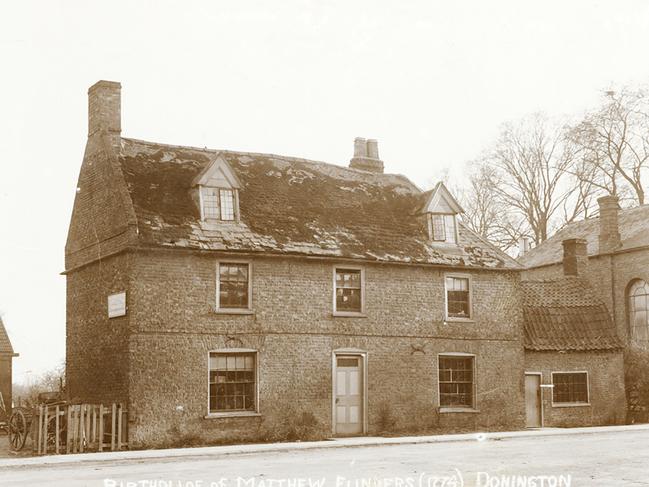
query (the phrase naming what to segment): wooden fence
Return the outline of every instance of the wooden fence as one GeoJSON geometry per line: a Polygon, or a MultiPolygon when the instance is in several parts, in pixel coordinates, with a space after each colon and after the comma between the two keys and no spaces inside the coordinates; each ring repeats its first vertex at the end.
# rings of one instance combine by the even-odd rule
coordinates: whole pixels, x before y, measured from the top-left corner
{"type": "Polygon", "coordinates": [[[50,454],[115,451],[128,448],[127,437],[128,417],[126,409],[118,402],[111,405],[78,404],[72,405],[44,405],[38,406],[32,422],[32,436],[34,440],[34,453],[41,455],[50,454]]]}

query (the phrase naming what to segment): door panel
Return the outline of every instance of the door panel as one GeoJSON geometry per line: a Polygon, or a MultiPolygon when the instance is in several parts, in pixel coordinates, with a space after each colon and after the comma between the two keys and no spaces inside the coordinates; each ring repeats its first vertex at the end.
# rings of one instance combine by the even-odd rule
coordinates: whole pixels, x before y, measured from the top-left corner
{"type": "Polygon", "coordinates": [[[541,376],[536,374],[525,374],[525,393],[526,415],[526,427],[531,428],[538,428],[542,426],[541,411],[541,399],[540,390],[541,376]]]}
{"type": "Polygon", "coordinates": [[[362,366],[360,357],[353,357],[337,356],[336,359],[335,415],[335,433],[341,435],[346,435],[361,434],[363,431],[363,401],[362,366]]]}

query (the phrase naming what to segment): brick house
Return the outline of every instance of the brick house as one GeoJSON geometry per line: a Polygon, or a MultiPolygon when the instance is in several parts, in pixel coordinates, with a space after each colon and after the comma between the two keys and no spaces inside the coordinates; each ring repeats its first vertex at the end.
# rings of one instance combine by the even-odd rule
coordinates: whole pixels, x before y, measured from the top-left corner
{"type": "Polygon", "coordinates": [[[0,393],[2,397],[2,402],[0,402],[0,410],[3,402],[7,412],[9,412],[12,406],[12,364],[13,358],[19,356],[14,351],[8,335],[2,320],[0,317],[0,393]]]}
{"type": "Polygon", "coordinates": [[[67,305],[67,388],[71,397],[89,402],[126,402],[129,412],[129,444],[141,446],[163,444],[174,438],[195,436],[206,442],[272,438],[301,420],[312,425],[320,435],[351,435],[439,428],[446,430],[518,429],[525,425],[525,360],[521,265],[465,227],[457,216],[463,210],[442,183],[424,193],[403,176],[384,173],[376,141],[357,138],[349,167],[277,155],[191,148],[121,137],[120,83],[100,81],[89,89],[89,130],[66,247],[67,305]]]}
{"type": "Polygon", "coordinates": [[[626,403],[624,377],[623,346],[606,305],[583,276],[585,241],[578,239],[563,240],[562,276],[535,280],[527,276],[521,283],[523,292],[526,400],[527,427],[553,426],[558,427],[624,423],[626,403]]]}
{"type": "Polygon", "coordinates": [[[527,268],[523,273],[524,279],[542,279],[555,278],[563,273],[562,246],[564,241],[577,241],[573,251],[575,264],[571,272],[587,283],[600,301],[604,303],[612,318],[623,349],[637,348],[648,350],[649,344],[649,204],[621,210],[616,196],[605,196],[598,200],[599,216],[569,224],[540,245],[521,256],[518,260],[527,268]]]}

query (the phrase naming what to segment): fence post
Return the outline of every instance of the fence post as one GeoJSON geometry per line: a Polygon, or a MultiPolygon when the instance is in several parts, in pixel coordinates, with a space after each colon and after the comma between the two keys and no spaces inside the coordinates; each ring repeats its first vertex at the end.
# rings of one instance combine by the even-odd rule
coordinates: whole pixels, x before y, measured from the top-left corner
{"type": "Polygon", "coordinates": [[[111,451],[115,451],[115,443],[116,437],[115,433],[116,425],[116,404],[114,403],[112,404],[111,425],[111,451]]]}
{"type": "Polygon", "coordinates": [[[59,405],[56,405],[55,410],[56,417],[55,418],[55,454],[59,454],[59,426],[60,420],[59,418],[60,414],[60,410],[59,405]]]}
{"type": "Polygon", "coordinates": [[[122,403],[119,403],[118,407],[117,426],[117,450],[121,450],[122,448],[122,403]]]}
{"type": "Polygon", "coordinates": [[[67,427],[66,438],[66,453],[70,453],[71,449],[72,429],[72,406],[68,404],[65,406],[67,410],[67,424],[66,429],[67,427]]]}
{"type": "Polygon", "coordinates": [[[103,404],[100,404],[99,407],[99,452],[103,451],[104,433],[104,427],[103,404]]]}
{"type": "Polygon", "coordinates": [[[79,453],[83,453],[84,449],[85,423],[85,409],[86,409],[84,404],[80,404],[80,424],[79,447],[79,453]]]}

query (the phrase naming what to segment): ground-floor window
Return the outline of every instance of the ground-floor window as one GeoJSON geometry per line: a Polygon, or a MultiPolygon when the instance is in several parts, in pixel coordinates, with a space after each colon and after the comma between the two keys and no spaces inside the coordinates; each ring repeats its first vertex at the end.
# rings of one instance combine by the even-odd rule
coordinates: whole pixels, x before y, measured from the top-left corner
{"type": "Polygon", "coordinates": [[[553,392],[553,404],[586,404],[589,402],[588,383],[588,376],[587,372],[552,372],[553,392]]]}
{"type": "Polygon", "coordinates": [[[254,411],[256,407],[256,354],[252,352],[243,352],[231,353],[211,352],[209,359],[209,409],[211,413],[221,412],[254,411]]]}
{"type": "Polygon", "coordinates": [[[439,373],[439,397],[440,407],[463,408],[473,408],[475,403],[474,396],[474,356],[452,355],[440,355],[438,367],[439,373]]]}

